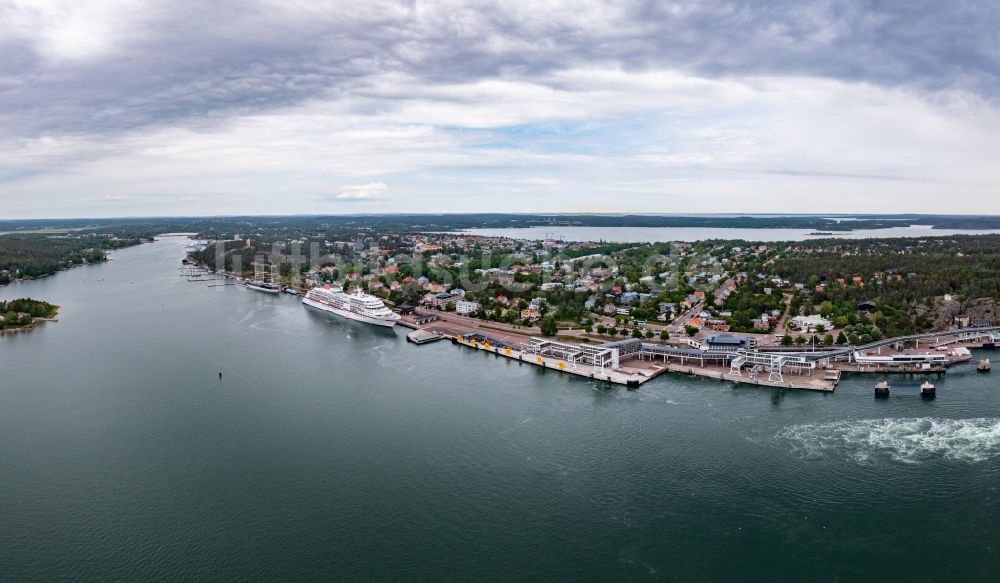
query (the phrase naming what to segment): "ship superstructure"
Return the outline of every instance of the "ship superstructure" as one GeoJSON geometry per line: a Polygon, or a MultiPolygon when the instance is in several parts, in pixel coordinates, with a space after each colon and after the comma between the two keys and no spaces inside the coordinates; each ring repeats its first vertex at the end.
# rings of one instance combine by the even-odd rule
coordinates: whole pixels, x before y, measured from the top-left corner
{"type": "Polygon", "coordinates": [[[311,307],[334,313],[343,317],[379,326],[392,327],[401,317],[389,309],[380,298],[357,290],[352,293],[345,293],[341,287],[327,284],[323,286],[311,289],[303,299],[303,303],[311,307]]]}

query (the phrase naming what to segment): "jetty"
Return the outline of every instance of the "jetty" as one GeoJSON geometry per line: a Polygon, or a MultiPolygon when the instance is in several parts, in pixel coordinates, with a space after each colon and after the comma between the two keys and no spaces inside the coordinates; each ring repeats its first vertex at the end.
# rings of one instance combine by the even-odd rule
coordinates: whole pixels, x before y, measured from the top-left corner
{"type": "Polygon", "coordinates": [[[732,366],[730,355],[705,353],[698,350],[668,347],[631,340],[592,345],[563,342],[534,336],[519,346],[514,346],[478,333],[454,336],[453,343],[492,353],[544,368],[635,388],[666,372],[671,372],[731,382],[764,386],[822,391],[833,391],[840,377],[838,373],[819,375],[805,369],[785,376],[779,371],[768,368],[766,377],[759,373],[765,372],[763,365],[742,371],[742,365],[732,366]]]}
{"type": "Polygon", "coordinates": [[[438,341],[443,339],[445,336],[437,331],[416,329],[407,334],[407,340],[412,343],[419,345],[438,341]]]}
{"type": "MultiPolygon", "coordinates": [[[[731,348],[706,348],[695,343],[680,346],[654,343],[635,338],[596,344],[529,335],[513,327],[478,321],[441,312],[414,313],[405,314],[398,324],[417,330],[432,330],[456,344],[548,369],[634,388],[666,372],[709,378],[732,383],[827,392],[834,391],[845,373],[944,374],[947,367],[971,361],[968,345],[987,347],[993,346],[1000,327],[950,330],[881,340],[861,346],[829,347],[820,350],[796,351],[780,347],[760,347],[733,343],[731,348]]],[[[923,391],[924,396],[933,398],[935,391],[932,384],[923,391]]],[[[888,383],[879,391],[888,394],[888,383]]]]}

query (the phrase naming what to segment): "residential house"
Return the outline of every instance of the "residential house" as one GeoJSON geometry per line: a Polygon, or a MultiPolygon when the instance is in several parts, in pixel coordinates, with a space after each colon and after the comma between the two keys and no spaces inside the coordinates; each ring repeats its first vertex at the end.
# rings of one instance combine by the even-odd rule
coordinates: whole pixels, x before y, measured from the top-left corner
{"type": "Polygon", "coordinates": [[[445,309],[448,305],[453,304],[459,299],[459,297],[448,292],[442,291],[435,294],[431,302],[431,305],[436,308],[445,309]]]}

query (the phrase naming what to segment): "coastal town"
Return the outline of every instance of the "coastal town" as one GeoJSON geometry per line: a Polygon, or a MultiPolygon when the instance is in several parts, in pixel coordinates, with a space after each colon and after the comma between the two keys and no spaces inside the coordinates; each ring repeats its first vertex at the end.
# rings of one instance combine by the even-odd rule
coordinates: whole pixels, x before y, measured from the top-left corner
{"type": "MultiPolygon", "coordinates": [[[[913,268],[936,254],[954,254],[976,267],[983,256],[982,241],[928,239],[907,242],[824,240],[782,243],[716,242],[636,244],[597,242],[567,242],[553,237],[536,241],[458,233],[358,233],[349,239],[273,241],[267,259],[283,289],[296,294],[331,283],[380,297],[400,315],[399,324],[421,332],[410,338],[420,343],[442,339],[555,370],[635,387],[663,372],[672,371],[742,383],[832,391],[843,373],[943,373],[947,367],[972,360],[969,348],[992,347],[999,339],[1000,315],[993,297],[954,275],[938,295],[923,292],[937,277],[913,268]],[[847,272],[843,265],[882,265],[895,254],[895,265],[847,272]],[[905,289],[920,289],[925,302],[909,302],[905,289]],[[803,274],[803,262],[822,268],[803,274]],[[833,256],[841,268],[822,266],[833,256]]],[[[264,246],[253,239],[260,233],[205,243],[192,253],[190,263],[240,277],[248,275],[240,266],[259,262],[264,246]]]]}

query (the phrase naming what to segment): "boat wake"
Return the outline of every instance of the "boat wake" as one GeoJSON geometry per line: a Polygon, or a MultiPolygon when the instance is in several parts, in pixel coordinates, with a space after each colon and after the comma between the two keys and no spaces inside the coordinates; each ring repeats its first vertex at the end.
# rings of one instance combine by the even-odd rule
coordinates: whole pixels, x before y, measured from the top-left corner
{"type": "Polygon", "coordinates": [[[805,424],[786,427],[776,434],[777,439],[790,443],[793,453],[807,459],[819,459],[833,457],[847,457],[863,463],[883,458],[905,463],[919,463],[926,460],[941,459],[978,463],[1000,454],[1000,418],[951,419],[931,418],[914,418],[894,419],[877,419],[843,421],[820,424],[805,424]]]}

